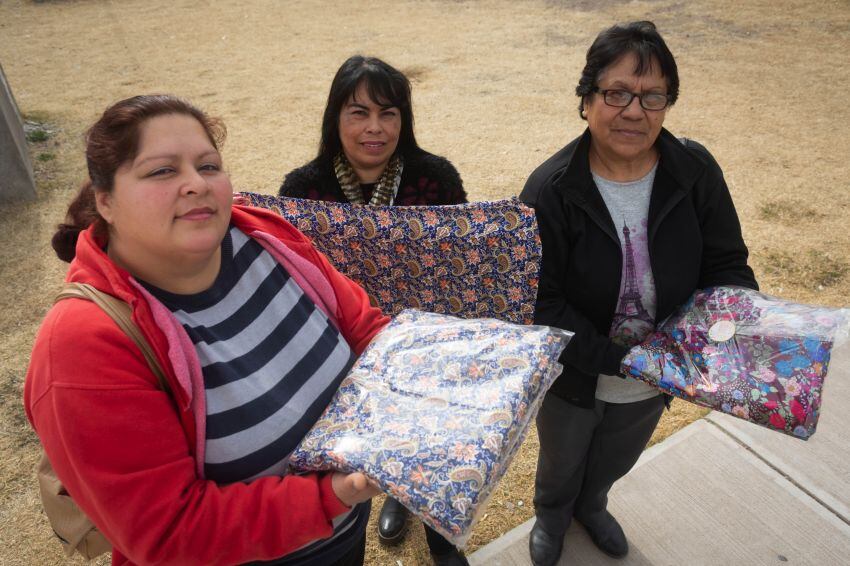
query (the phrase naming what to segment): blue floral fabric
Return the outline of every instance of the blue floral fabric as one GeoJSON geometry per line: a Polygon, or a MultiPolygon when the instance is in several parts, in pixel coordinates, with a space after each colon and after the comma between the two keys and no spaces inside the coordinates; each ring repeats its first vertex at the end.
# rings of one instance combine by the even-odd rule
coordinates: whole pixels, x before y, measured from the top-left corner
{"type": "Polygon", "coordinates": [[[537,289],[541,247],[534,211],[516,199],[445,206],[368,206],[242,193],[250,204],[275,211],[312,239],[316,247],[329,258],[336,268],[362,286],[368,292],[371,302],[390,316],[410,308],[470,318],[494,318],[522,324],[532,324],[537,289]]]}
{"type": "Polygon", "coordinates": [[[640,345],[632,349],[623,361],[623,372],[680,398],[807,440],[815,431],[819,415],[823,383],[827,373],[834,341],[847,338],[848,310],[793,303],[744,288],[717,287],[699,291],[640,345]]]}
{"type": "Polygon", "coordinates": [[[557,361],[572,334],[561,330],[542,326],[522,326],[491,319],[459,319],[452,316],[405,310],[377,335],[350,371],[328,408],[289,459],[295,470],[323,470],[360,471],[377,481],[380,487],[453,543],[463,545],[486,500],[506,470],[522,442],[546,392],[563,368],[557,361]]]}

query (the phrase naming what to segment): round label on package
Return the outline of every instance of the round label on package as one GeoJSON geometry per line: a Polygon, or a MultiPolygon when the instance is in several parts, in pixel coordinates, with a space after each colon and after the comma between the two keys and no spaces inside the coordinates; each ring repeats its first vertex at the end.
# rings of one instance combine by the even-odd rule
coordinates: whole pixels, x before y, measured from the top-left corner
{"type": "Polygon", "coordinates": [[[713,324],[709,330],[708,335],[710,339],[716,342],[724,342],[730,339],[735,335],[736,329],[734,322],[730,320],[720,320],[713,324]]]}

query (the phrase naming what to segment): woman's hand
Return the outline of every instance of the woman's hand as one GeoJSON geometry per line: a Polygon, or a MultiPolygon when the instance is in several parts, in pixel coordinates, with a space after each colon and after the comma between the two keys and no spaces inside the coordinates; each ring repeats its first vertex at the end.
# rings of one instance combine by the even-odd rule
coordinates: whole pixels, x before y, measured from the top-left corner
{"type": "Polygon", "coordinates": [[[232,196],[233,201],[232,204],[237,205],[248,205],[249,203],[247,198],[241,195],[241,194],[242,193],[234,192],[232,196]]]}
{"type": "Polygon", "coordinates": [[[362,473],[355,473],[347,474],[339,472],[334,472],[332,479],[332,486],[335,494],[342,503],[350,507],[359,503],[364,502],[381,493],[380,489],[362,473]]]}

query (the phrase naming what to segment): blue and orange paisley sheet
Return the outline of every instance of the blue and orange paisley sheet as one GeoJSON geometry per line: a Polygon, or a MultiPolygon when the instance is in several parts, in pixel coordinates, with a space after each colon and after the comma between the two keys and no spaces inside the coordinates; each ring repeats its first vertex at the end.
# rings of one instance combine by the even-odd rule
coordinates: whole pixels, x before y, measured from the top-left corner
{"type": "Polygon", "coordinates": [[[368,293],[371,301],[389,315],[411,308],[469,318],[494,318],[522,324],[532,324],[537,289],[541,247],[534,211],[516,199],[445,206],[421,206],[405,207],[367,206],[279,197],[246,192],[242,194],[250,204],[276,211],[311,239],[317,248],[328,257],[337,269],[361,285],[368,293]]]}
{"type": "Polygon", "coordinates": [[[621,364],[624,373],[644,381],[671,395],[807,440],[815,431],[820,411],[822,391],[835,341],[847,339],[849,310],[794,303],[747,289],[734,287],[717,287],[699,291],[640,345],[633,348],[621,364]]]}
{"type": "Polygon", "coordinates": [[[405,310],[377,335],[352,368],[326,411],[289,459],[294,470],[322,470],[361,471],[378,482],[382,489],[455,544],[463,546],[481,509],[518,450],[548,388],[563,369],[557,360],[572,335],[568,332],[543,326],[523,326],[492,319],[461,319],[446,315],[405,310]]]}

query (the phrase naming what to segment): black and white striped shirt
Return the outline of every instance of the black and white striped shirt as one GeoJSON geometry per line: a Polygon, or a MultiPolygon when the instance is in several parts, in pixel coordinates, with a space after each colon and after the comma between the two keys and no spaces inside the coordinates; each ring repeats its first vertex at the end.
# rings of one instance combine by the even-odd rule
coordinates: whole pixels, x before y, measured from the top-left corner
{"type": "MultiPolygon", "coordinates": [[[[355,355],[339,332],[279,263],[256,242],[232,226],[222,244],[221,269],[213,285],[203,292],[191,295],[176,295],[148,285],[148,289],[173,312],[193,341],[202,367],[206,399],[206,441],[204,469],[206,477],[218,483],[248,482],[259,477],[285,474],[289,455],[320,416],[354,361],[355,355]]],[[[355,542],[369,517],[367,504],[336,519],[334,537],[314,542],[287,556],[283,563],[289,563],[299,556],[299,564],[331,559],[355,542]]]]}

